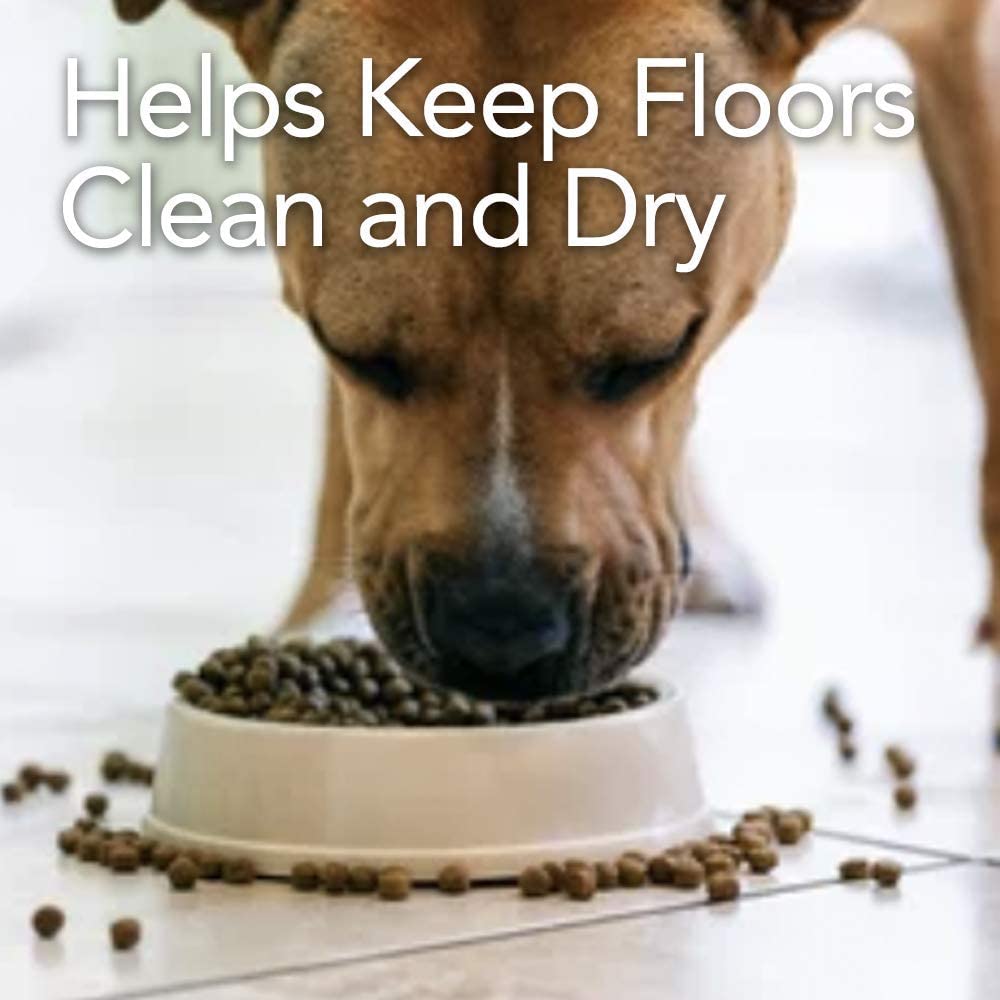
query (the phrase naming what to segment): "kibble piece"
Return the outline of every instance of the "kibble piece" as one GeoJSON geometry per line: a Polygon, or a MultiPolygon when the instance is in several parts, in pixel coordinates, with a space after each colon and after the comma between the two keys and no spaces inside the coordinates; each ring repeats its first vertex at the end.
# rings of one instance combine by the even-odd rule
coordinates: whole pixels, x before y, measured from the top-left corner
{"type": "Polygon", "coordinates": [[[174,858],[166,870],[172,888],[178,891],[188,891],[193,889],[197,884],[199,873],[199,867],[191,858],[183,855],[174,858]]]}
{"type": "Polygon", "coordinates": [[[65,921],[64,913],[59,907],[52,905],[43,905],[36,910],[32,917],[32,925],[37,935],[44,940],[50,940],[58,934],[64,925],[65,921]]]}
{"type": "Polygon", "coordinates": [[[739,897],[741,890],[739,878],[733,872],[716,872],[708,877],[706,885],[710,902],[731,902],[739,897]]]}
{"type": "Polygon", "coordinates": [[[471,877],[468,869],[464,864],[456,863],[445,866],[439,873],[437,883],[439,889],[446,894],[461,894],[466,892],[470,889],[471,877]]]}
{"type": "Polygon", "coordinates": [[[148,865],[152,864],[155,851],[159,845],[155,839],[147,836],[142,836],[136,840],[135,844],[140,856],[140,863],[144,865],[148,865]]]}
{"type": "Polygon", "coordinates": [[[192,856],[199,866],[199,877],[204,880],[217,880],[221,878],[223,866],[223,859],[219,855],[212,852],[189,852],[192,856]]]}
{"type": "Polygon", "coordinates": [[[649,879],[654,885],[668,885],[673,882],[674,866],[674,859],[667,855],[660,855],[651,859],[647,867],[649,879]]]}
{"type": "Polygon", "coordinates": [[[3,783],[2,790],[2,797],[4,802],[8,804],[14,804],[20,802],[23,797],[23,789],[20,784],[12,782],[3,783]]]}
{"type": "Polygon", "coordinates": [[[916,769],[916,762],[905,749],[897,745],[889,745],[884,752],[887,761],[898,779],[905,780],[911,777],[916,769]]]}
{"type": "Polygon", "coordinates": [[[245,885],[253,883],[257,876],[256,866],[251,859],[243,857],[224,859],[222,866],[222,880],[226,883],[232,885],[245,885]]]}
{"type": "Polygon", "coordinates": [[[738,867],[731,856],[728,853],[720,852],[714,852],[706,856],[703,862],[703,866],[707,876],[726,873],[735,873],[738,867]]]}
{"type": "Polygon", "coordinates": [[[44,769],[39,765],[35,763],[27,763],[21,767],[18,773],[18,779],[21,786],[28,791],[34,791],[43,782],[45,775],[44,769]]]}
{"type": "Polygon", "coordinates": [[[291,870],[291,886],[298,891],[314,891],[320,886],[320,875],[318,867],[314,863],[307,861],[295,863],[291,870]]]}
{"type": "Polygon", "coordinates": [[[814,826],[814,817],[811,811],[801,808],[789,810],[789,814],[799,818],[804,832],[808,833],[812,831],[814,826]]]}
{"type": "Polygon", "coordinates": [[[103,778],[110,783],[115,783],[121,780],[124,776],[129,762],[127,755],[120,751],[112,750],[105,754],[101,766],[101,773],[103,778]]]}
{"type": "Polygon", "coordinates": [[[857,757],[857,748],[855,742],[848,736],[841,736],[838,745],[839,753],[842,759],[846,762],[851,762],[857,757]]]}
{"type": "Polygon", "coordinates": [[[330,862],[324,866],[321,874],[322,886],[328,894],[340,894],[346,892],[348,887],[349,873],[347,866],[338,862],[330,862]]]}
{"type": "Polygon", "coordinates": [[[698,889],[705,881],[705,870],[698,860],[691,856],[683,856],[678,858],[674,865],[673,874],[673,884],[677,887],[683,889],[698,889]]]}
{"type": "Polygon", "coordinates": [[[564,888],[565,874],[563,866],[556,862],[545,862],[543,866],[550,879],[552,886],[552,891],[559,892],[564,888]]]}
{"type": "Polygon", "coordinates": [[[871,871],[869,861],[864,858],[857,857],[847,859],[840,864],[839,869],[840,878],[844,881],[861,881],[869,878],[871,871]]]}
{"type": "Polygon", "coordinates": [[[348,875],[348,887],[352,893],[370,893],[376,890],[378,883],[378,873],[375,868],[364,865],[359,865],[350,867],[348,875]]]}
{"type": "Polygon", "coordinates": [[[611,862],[603,861],[595,863],[595,874],[598,889],[603,891],[612,889],[618,887],[618,875],[617,866],[611,862]]]}
{"type": "Polygon", "coordinates": [[[378,875],[378,895],[380,899],[387,901],[401,901],[406,899],[410,894],[412,883],[412,878],[408,870],[400,866],[392,866],[382,870],[378,875]]]}
{"type": "Polygon", "coordinates": [[[841,714],[834,720],[837,728],[841,735],[848,735],[854,730],[854,723],[852,719],[845,715],[841,714]]]}
{"type": "Polygon", "coordinates": [[[637,888],[646,884],[647,878],[647,862],[632,854],[627,854],[618,860],[618,882],[622,887],[631,888],[637,888]]]}
{"type": "Polygon", "coordinates": [[[152,863],[154,868],[161,871],[166,871],[178,856],[178,849],[172,845],[160,843],[154,848],[152,856],[152,863]]]}
{"type": "Polygon", "coordinates": [[[824,714],[832,721],[841,715],[843,711],[838,690],[834,688],[829,688],[824,694],[822,702],[822,709],[824,714]]]}
{"type": "Polygon", "coordinates": [[[524,897],[535,898],[546,896],[553,890],[553,884],[550,876],[544,867],[536,866],[529,866],[523,870],[519,878],[519,889],[524,897]]]}
{"type": "Polygon", "coordinates": [[[800,817],[791,813],[784,813],[779,816],[775,829],[779,843],[787,846],[797,844],[805,833],[804,825],[800,817]]]}
{"type": "Polygon", "coordinates": [[[767,847],[750,850],[747,855],[748,862],[753,873],[763,875],[768,874],[779,865],[779,858],[777,853],[773,848],[767,847]]]}
{"type": "Polygon", "coordinates": [[[108,865],[114,873],[134,873],[140,868],[140,856],[137,847],[130,843],[111,841],[112,845],[109,850],[107,856],[108,865]]]}
{"type": "Polygon", "coordinates": [[[46,772],[43,779],[49,790],[56,794],[63,794],[72,782],[68,772],[61,770],[46,772]]]}
{"type": "Polygon", "coordinates": [[[903,811],[908,811],[913,809],[917,803],[917,793],[915,788],[910,784],[905,782],[898,785],[895,790],[894,795],[895,802],[898,808],[903,811]]]}
{"type": "Polygon", "coordinates": [[[590,900],[594,895],[597,889],[596,873],[592,867],[575,866],[566,870],[564,885],[565,892],[571,899],[582,901],[590,900]]]}
{"type": "Polygon", "coordinates": [[[141,938],[141,924],[135,918],[122,918],[113,922],[110,926],[109,931],[112,947],[118,951],[125,951],[130,950],[138,944],[141,938]]]}
{"type": "Polygon", "coordinates": [[[68,855],[75,855],[79,847],[83,834],[74,827],[60,831],[57,838],[57,845],[62,853],[68,855]]]}
{"type": "Polygon", "coordinates": [[[95,792],[87,795],[84,800],[84,807],[88,815],[94,819],[100,819],[105,815],[108,809],[109,803],[107,796],[99,792],[95,792]]]}
{"type": "Polygon", "coordinates": [[[877,883],[880,888],[891,889],[897,886],[903,874],[902,866],[896,862],[889,859],[878,860],[872,867],[871,875],[877,883]]]}
{"type": "Polygon", "coordinates": [[[95,831],[84,835],[80,841],[77,854],[80,860],[86,862],[96,862],[100,860],[101,854],[104,844],[104,837],[100,832],[95,831]]]}

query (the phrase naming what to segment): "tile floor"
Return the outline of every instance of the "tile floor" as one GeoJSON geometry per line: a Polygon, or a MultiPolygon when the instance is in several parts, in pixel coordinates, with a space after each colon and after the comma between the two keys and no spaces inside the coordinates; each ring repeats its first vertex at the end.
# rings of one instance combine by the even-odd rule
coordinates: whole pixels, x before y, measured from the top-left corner
{"type": "MultiPolygon", "coordinates": [[[[146,875],[114,878],[57,859],[51,835],[74,812],[74,801],[38,801],[0,812],[0,963],[3,996],[15,998],[156,997],[546,998],[944,996],[966,1000],[995,997],[1000,971],[1000,764],[990,751],[990,664],[967,649],[985,577],[975,529],[975,471],[980,421],[926,189],[913,163],[844,165],[823,158],[805,166],[802,202],[817,207],[799,218],[788,258],[759,311],[712,368],[705,391],[697,444],[720,507],[754,559],[770,592],[762,622],[683,621],[654,665],[688,690],[709,799],[724,814],[765,800],[809,805],[821,831],[734,907],[710,908],[669,890],[618,891],[585,908],[561,901],[523,902],[508,888],[453,900],[429,896],[405,906],[298,896],[275,884],[244,891],[211,886],[180,898],[146,875]],[[842,766],[817,711],[818,694],[831,679],[841,683],[859,718],[860,760],[842,766]],[[835,884],[836,861],[852,852],[895,855],[911,869],[898,893],[835,884]],[[879,749],[891,738],[906,741],[920,758],[921,804],[911,817],[894,811],[879,749]],[[34,943],[26,919],[43,897],[63,902],[71,920],[58,944],[34,943]],[[105,921],[125,911],[143,918],[147,939],[135,954],[115,956],[104,946],[105,921]],[[858,249],[831,186],[854,200],[855,218],[894,219],[858,249]]],[[[167,680],[207,648],[275,622],[306,553],[311,488],[316,474],[320,369],[306,337],[275,303],[270,269],[253,261],[238,280],[210,259],[184,265],[155,292],[139,287],[30,300],[0,319],[0,773],[32,755],[72,767],[78,778],[72,799],[93,782],[97,757],[110,743],[152,756],[167,680]]],[[[141,814],[144,795],[129,791],[114,800],[123,821],[141,814]]]]}

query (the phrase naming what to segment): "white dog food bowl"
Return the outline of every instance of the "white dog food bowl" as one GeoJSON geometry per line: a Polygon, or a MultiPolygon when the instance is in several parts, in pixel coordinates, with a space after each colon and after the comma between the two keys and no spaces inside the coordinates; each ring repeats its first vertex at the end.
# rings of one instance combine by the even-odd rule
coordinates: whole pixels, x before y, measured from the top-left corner
{"type": "Polygon", "coordinates": [[[529,864],[570,857],[611,858],[626,850],[660,851],[670,843],[704,834],[709,824],[684,699],[675,688],[660,684],[660,700],[638,710],[577,721],[503,727],[411,729],[326,728],[236,720],[204,712],[175,701],[168,709],[147,834],[180,845],[252,858],[261,874],[284,875],[300,860],[407,866],[418,879],[432,879],[447,862],[465,862],[477,879],[509,878],[529,864]]]}

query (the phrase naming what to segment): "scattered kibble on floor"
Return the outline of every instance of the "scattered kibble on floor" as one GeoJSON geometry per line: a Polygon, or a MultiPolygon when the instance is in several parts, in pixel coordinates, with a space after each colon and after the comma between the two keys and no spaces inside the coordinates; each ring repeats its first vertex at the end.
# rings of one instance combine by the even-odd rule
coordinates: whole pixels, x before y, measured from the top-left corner
{"type": "Polygon", "coordinates": [[[130,951],[141,941],[141,925],[139,921],[133,918],[121,918],[114,921],[109,928],[110,939],[113,949],[117,951],[130,951]]]}
{"type": "Polygon", "coordinates": [[[174,858],[166,870],[169,881],[173,889],[180,891],[189,891],[195,888],[198,880],[199,867],[193,860],[185,856],[181,855],[174,858]]]}
{"type": "Polygon", "coordinates": [[[463,894],[469,890],[471,882],[470,870],[464,865],[459,863],[453,863],[442,868],[438,876],[437,883],[439,889],[446,894],[463,894]]]}
{"type": "Polygon", "coordinates": [[[846,881],[862,881],[870,878],[871,867],[867,858],[855,857],[844,860],[839,867],[839,872],[841,880],[846,881]]]}
{"type": "Polygon", "coordinates": [[[913,785],[907,782],[904,782],[897,785],[894,792],[894,800],[899,810],[904,811],[910,811],[915,808],[918,800],[917,792],[913,785]]]}
{"type": "Polygon", "coordinates": [[[871,875],[881,889],[890,889],[897,887],[903,873],[902,865],[890,859],[883,859],[876,862],[872,867],[871,875]]]}
{"type": "Polygon", "coordinates": [[[86,812],[92,819],[102,819],[107,812],[109,807],[109,800],[107,796],[100,792],[93,792],[86,796],[83,804],[86,812]]]}
{"type": "Polygon", "coordinates": [[[37,936],[45,940],[50,940],[57,936],[65,924],[65,916],[62,910],[54,905],[43,905],[36,910],[32,917],[32,925],[37,936]]]}
{"type": "Polygon", "coordinates": [[[408,870],[401,866],[390,866],[379,872],[377,880],[377,890],[379,898],[386,901],[403,901],[409,897],[412,885],[412,879],[408,870]]]}

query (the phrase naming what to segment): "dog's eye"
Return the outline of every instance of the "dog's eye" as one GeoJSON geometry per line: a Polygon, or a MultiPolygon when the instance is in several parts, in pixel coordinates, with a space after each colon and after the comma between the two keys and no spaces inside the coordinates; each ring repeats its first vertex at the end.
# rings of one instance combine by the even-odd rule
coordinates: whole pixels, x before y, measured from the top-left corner
{"type": "Polygon", "coordinates": [[[647,358],[630,358],[614,356],[590,368],[584,377],[584,388],[589,397],[598,402],[614,404],[624,401],[645,387],[679,366],[691,351],[705,319],[700,316],[690,323],[681,339],[665,354],[647,358]]]}
{"type": "Polygon", "coordinates": [[[310,324],[317,340],[327,355],[355,378],[369,386],[387,398],[397,401],[403,401],[411,395],[415,387],[414,375],[394,352],[384,349],[368,354],[355,354],[338,349],[329,342],[317,321],[311,319],[310,324]]]}

